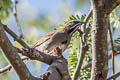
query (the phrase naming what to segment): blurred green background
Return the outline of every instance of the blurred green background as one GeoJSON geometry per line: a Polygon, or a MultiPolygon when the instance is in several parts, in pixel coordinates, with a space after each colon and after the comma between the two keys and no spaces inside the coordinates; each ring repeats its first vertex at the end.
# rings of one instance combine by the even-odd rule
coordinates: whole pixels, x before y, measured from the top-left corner
{"type": "MultiPolygon", "coordinates": [[[[18,0],[17,9],[18,18],[20,23],[22,27],[22,30],[24,34],[24,40],[30,45],[34,44],[39,39],[48,32],[52,31],[56,28],[61,27],[58,25],[63,23],[63,21],[66,21],[69,16],[79,14],[77,15],[87,14],[90,8],[90,0],[18,0]]],[[[2,8],[0,11],[0,18],[2,21],[4,23],[8,25],[10,29],[12,29],[17,35],[18,33],[18,29],[12,10],[13,5],[12,2],[9,0],[0,0],[0,6],[2,6],[2,8]]],[[[29,61],[25,61],[26,64],[30,71],[34,76],[38,76],[41,74],[43,74],[48,67],[49,66],[45,64],[37,61],[27,60],[29,61]]],[[[13,69],[10,70],[1,74],[0,75],[0,80],[19,80],[18,77],[13,69]]],[[[8,62],[4,55],[0,52],[0,68],[4,67],[9,64],[8,63],[8,62]]],[[[9,38],[14,45],[18,47],[21,47],[18,43],[17,44],[9,34],[8,36],[9,38]]],[[[69,59],[68,58],[69,54],[69,50],[66,50],[64,53],[65,58],[69,59]]],[[[116,39],[117,34],[120,34],[119,32],[119,28],[117,28],[114,35],[114,39],[116,39]]],[[[117,66],[120,66],[120,63],[117,63],[116,61],[116,72],[119,71],[120,71],[120,68],[117,66]]],[[[117,56],[115,59],[120,61],[120,56],[117,56]]],[[[110,69],[108,75],[108,76],[112,74],[110,69]]],[[[78,44],[79,39],[74,43],[78,44]]],[[[111,60],[109,66],[109,68],[111,68],[111,60]]]]}

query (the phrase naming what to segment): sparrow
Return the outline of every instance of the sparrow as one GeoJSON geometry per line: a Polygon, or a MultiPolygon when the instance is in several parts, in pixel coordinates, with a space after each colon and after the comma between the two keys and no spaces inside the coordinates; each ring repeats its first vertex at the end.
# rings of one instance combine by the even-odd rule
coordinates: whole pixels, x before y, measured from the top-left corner
{"type": "Polygon", "coordinates": [[[46,52],[45,53],[53,56],[60,55],[55,53],[57,52],[55,51],[59,51],[57,50],[61,51],[58,53],[62,54],[65,50],[69,44],[72,36],[74,32],[76,32],[80,26],[81,25],[85,23],[86,22],[81,22],[77,20],[73,20],[68,22],[63,26],[65,27],[62,27],[62,28],[58,30],[53,30],[55,31],[51,32],[48,33],[44,36],[31,47],[34,49],[36,49],[42,52],[46,52]]]}

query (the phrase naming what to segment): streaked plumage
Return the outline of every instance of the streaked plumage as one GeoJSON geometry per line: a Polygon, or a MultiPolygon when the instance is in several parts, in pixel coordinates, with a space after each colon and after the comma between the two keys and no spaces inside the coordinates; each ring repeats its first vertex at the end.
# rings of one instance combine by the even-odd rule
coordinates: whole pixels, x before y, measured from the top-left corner
{"type": "Polygon", "coordinates": [[[31,47],[34,48],[40,51],[45,52],[48,54],[53,55],[59,55],[55,53],[57,52],[55,52],[58,47],[61,51],[61,53],[64,52],[64,51],[67,47],[70,42],[72,35],[78,28],[78,26],[84,23],[85,22],[76,21],[78,20],[75,20],[71,21],[65,24],[65,25],[62,29],[58,30],[53,30],[55,31],[51,32],[48,33],[44,36],[31,47]]]}

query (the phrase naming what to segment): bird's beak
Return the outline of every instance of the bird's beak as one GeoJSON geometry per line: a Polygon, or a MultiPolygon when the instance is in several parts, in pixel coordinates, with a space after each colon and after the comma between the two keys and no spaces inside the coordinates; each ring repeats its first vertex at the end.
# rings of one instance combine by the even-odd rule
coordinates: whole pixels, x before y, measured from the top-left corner
{"type": "Polygon", "coordinates": [[[77,23],[72,27],[69,29],[69,33],[71,37],[73,33],[76,32],[81,25],[86,23],[87,22],[82,22],[78,21],[78,23],[77,23]]]}

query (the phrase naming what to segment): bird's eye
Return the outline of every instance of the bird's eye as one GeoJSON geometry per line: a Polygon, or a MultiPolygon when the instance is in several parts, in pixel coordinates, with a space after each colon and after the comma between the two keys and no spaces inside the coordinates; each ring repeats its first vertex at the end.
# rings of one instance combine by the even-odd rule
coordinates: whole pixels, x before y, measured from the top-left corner
{"type": "Polygon", "coordinates": [[[62,44],[66,44],[67,42],[67,40],[66,40],[62,42],[62,44]]]}

